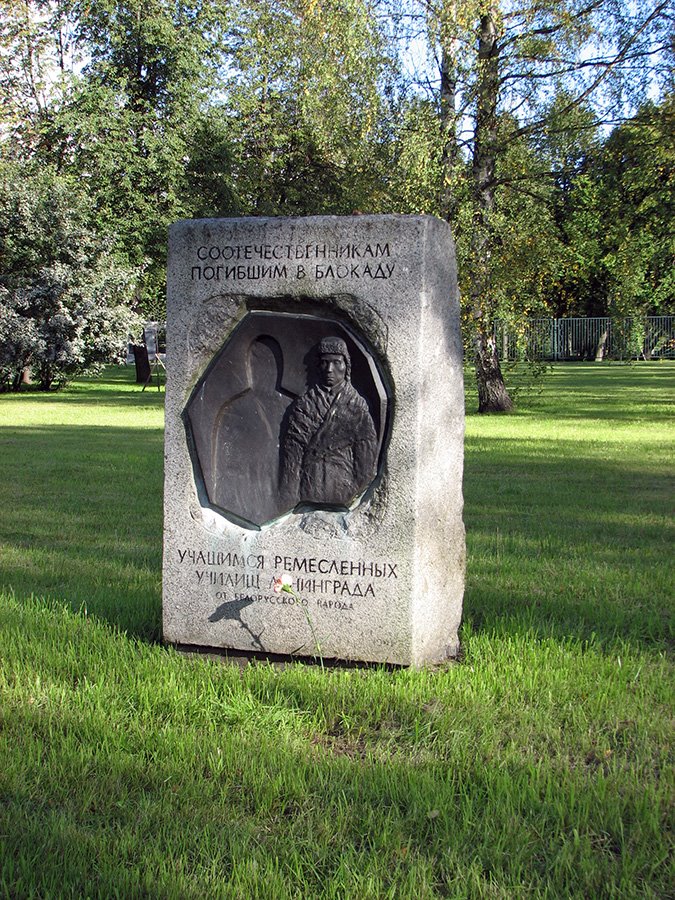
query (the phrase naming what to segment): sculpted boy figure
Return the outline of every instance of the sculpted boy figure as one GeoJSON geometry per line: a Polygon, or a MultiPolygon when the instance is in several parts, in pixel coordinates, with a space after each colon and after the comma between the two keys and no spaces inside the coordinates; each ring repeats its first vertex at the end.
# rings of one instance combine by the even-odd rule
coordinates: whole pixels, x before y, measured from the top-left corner
{"type": "Polygon", "coordinates": [[[312,352],[315,358],[317,376],[314,384],[291,405],[287,425],[282,438],[280,487],[282,495],[292,507],[301,502],[346,506],[369,485],[376,473],[377,440],[373,421],[365,400],[351,384],[351,363],[346,343],[339,337],[329,337],[321,340],[312,352]]]}

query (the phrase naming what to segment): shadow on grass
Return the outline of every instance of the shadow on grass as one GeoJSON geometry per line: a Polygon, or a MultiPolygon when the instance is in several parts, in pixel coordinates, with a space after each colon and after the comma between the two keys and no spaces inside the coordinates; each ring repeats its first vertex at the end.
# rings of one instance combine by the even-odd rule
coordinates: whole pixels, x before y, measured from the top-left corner
{"type": "MultiPolygon", "coordinates": [[[[667,887],[664,872],[652,864],[645,843],[650,838],[652,855],[667,853],[662,805],[652,784],[643,790],[656,807],[648,826],[633,824],[630,810],[643,807],[637,786],[623,783],[621,804],[596,799],[602,791],[581,773],[535,775],[529,766],[511,767],[507,774],[480,764],[453,772],[436,765],[409,765],[395,757],[385,764],[357,759],[302,758],[291,741],[272,748],[269,738],[238,737],[241,770],[222,774],[215,784],[208,766],[200,765],[197,754],[182,762],[192,767],[189,776],[160,749],[144,776],[122,751],[123,765],[115,760],[119,782],[138,790],[138,799],[120,798],[105,771],[110,750],[98,761],[73,767],[67,781],[78,789],[80,781],[97,781],[109,789],[83,803],[53,801],[51,790],[40,800],[20,790],[6,797],[1,822],[11,836],[6,849],[20,865],[20,896],[170,897],[174,896],[291,897],[479,897],[517,893],[525,871],[531,889],[571,896],[609,896],[621,886],[647,885],[657,893],[667,887]],[[567,835],[561,806],[583,791],[587,796],[581,811],[570,817],[577,831],[575,842],[567,835]],[[289,785],[279,777],[291,754],[298,772],[289,785]],[[268,792],[253,783],[256,778],[278,787],[268,792]],[[510,807],[509,828],[500,828],[510,807]],[[258,765],[249,764],[253,756],[263,757],[258,765]]],[[[111,728],[98,737],[108,749],[121,743],[111,728]]],[[[88,729],[82,742],[93,740],[88,729]]]]}
{"type": "Polygon", "coordinates": [[[36,595],[64,601],[74,609],[84,608],[130,634],[153,640],[160,637],[161,607],[162,495],[163,430],[157,429],[52,426],[42,427],[4,428],[0,435],[0,503],[4,512],[0,521],[0,584],[10,587],[17,597],[36,595]]]}
{"type": "Polygon", "coordinates": [[[163,407],[164,401],[164,391],[158,394],[156,388],[151,394],[148,388],[143,394],[139,386],[138,392],[126,391],[117,393],[103,392],[99,394],[89,393],[79,393],[46,395],[41,393],[21,395],[21,399],[28,400],[33,403],[52,406],[57,405],[102,407],[131,408],[163,407]]]}
{"type": "Polygon", "coordinates": [[[575,441],[540,439],[537,443],[500,439],[491,453],[489,440],[467,439],[465,484],[468,574],[463,618],[475,628],[505,632],[527,628],[542,636],[592,638],[605,642],[620,638],[651,644],[671,641],[673,580],[670,554],[674,533],[669,511],[675,485],[666,461],[602,458],[602,449],[584,457],[575,441]]]}
{"type": "MultiPolygon", "coordinates": [[[[465,487],[469,557],[464,619],[474,628],[504,632],[530,629],[543,636],[591,638],[608,642],[620,637],[651,644],[667,641],[671,634],[669,598],[673,588],[668,560],[672,529],[668,517],[673,485],[665,466],[638,465],[599,457],[579,458],[578,447],[569,441],[497,441],[469,439],[467,443],[465,487]]],[[[157,640],[161,635],[162,429],[51,426],[2,429],[0,465],[0,502],[4,511],[0,524],[0,584],[10,587],[18,597],[33,595],[54,598],[98,616],[122,630],[147,640],[157,640]]]]}
{"type": "MultiPolygon", "coordinates": [[[[102,392],[98,394],[94,392],[51,394],[36,393],[3,398],[4,402],[10,404],[13,399],[19,402],[26,400],[41,406],[55,406],[66,405],[72,407],[90,406],[94,408],[98,407],[131,408],[162,408],[164,404],[164,390],[158,393],[156,389],[151,393],[149,388],[143,393],[139,387],[138,391],[102,392]]],[[[11,404],[8,409],[11,418],[11,404]]]]}
{"type": "MultiPolygon", "coordinates": [[[[652,424],[671,421],[673,415],[675,379],[675,361],[632,365],[615,363],[575,363],[557,364],[535,384],[529,379],[524,368],[520,367],[515,377],[507,378],[509,385],[521,391],[516,398],[516,417],[540,417],[543,411],[558,420],[584,420],[592,427],[592,421],[625,423],[648,422],[652,424]]],[[[466,406],[468,414],[474,414],[477,407],[477,397],[473,372],[465,371],[465,381],[467,396],[466,406]]]]}
{"type": "MultiPolygon", "coordinates": [[[[110,651],[109,638],[75,617],[44,616],[38,629],[13,610],[9,623],[41,684],[51,686],[58,703],[16,703],[3,711],[3,736],[14,750],[2,784],[0,874],[7,896],[90,896],[377,897],[490,896],[499,885],[505,897],[519,891],[526,871],[530,890],[542,896],[614,896],[619,889],[649,887],[658,897],[666,887],[668,849],[667,788],[660,784],[659,766],[643,751],[642,770],[589,756],[586,720],[550,761],[546,724],[521,749],[518,737],[504,735],[504,746],[468,723],[478,720],[482,702],[488,724],[495,715],[488,685],[467,695],[450,689],[444,700],[451,708],[401,750],[388,739],[386,722],[367,746],[357,736],[318,732],[302,724],[304,707],[352,708],[354,682],[298,679],[293,672],[274,680],[263,670],[246,673],[243,692],[239,675],[214,680],[206,667],[182,668],[179,676],[171,659],[138,654],[122,640],[119,657],[110,651]],[[73,646],[68,661],[57,650],[67,639],[73,646]],[[303,697],[293,697],[294,682],[305,688],[303,697]],[[335,690],[345,690],[342,702],[335,702],[335,690]]],[[[425,722],[426,713],[387,682],[385,699],[393,712],[410,708],[411,722],[425,722]]],[[[366,684],[356,694],[374,719],[383,707],[369,704],[366,684]]],[[[632,756],[615,735],[614,753],[622,760],[632,756]]],[[[542,704],[555,711],[559,707],[543,693],[542,704]]],[[[568,675],[568,689],[574,691],[576,679],[568,675]]]]}

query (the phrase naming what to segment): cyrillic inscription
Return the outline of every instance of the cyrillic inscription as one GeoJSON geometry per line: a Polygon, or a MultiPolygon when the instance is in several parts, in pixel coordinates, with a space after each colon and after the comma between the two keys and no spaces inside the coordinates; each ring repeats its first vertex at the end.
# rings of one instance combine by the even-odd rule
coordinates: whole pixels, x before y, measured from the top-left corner
{"type": "Polygon", "coordinates": [[[359,245],[351,243],[341,245],[315,244],[293,245],[272,245],[268,244],[212,246],[202,246],[197,249],[197,258],[202,261],[258,260],[337,259],[353,259],[391,257],[390,243],[378,243],[359,245]]]}
{"type": "Polygon", "coordinates": [[[372,262],[391,258],[392,252],[389,243],[376,242],[363,244],[348,243],[339,245],[319,244],[288,245],[280,244],[242,244],[219,246],[200,246],[196,252],[197,262],[191,267],[191,280],[196,281],[225,281],[295,279],[313,278],[317,280],[388,280],[394,275],[396,264],[392,262],[372,262]]]}
{"type": "Polygon", "coordinates": [[[187,560],[194,565],[199,564],[210,566],[237,566],[261,569],[264,569],[264,556],[251,554],[239,554],[235,552],[211,551],[205,551],[190,549],[178,549],[179,562],[182,563],[187,560]]]}
{"type": "Polygon", "coordinates": [[[325,574],[350,575],[366,576],[378,578],[397,578],[397,564],[386,562],[367,562],[363,560],[356,562],[349,560],[337,560],[284,556],[274,556],[274,568],[290,574],[301,572],[325,574]]]}
{"type": "Polygon", "coordinates": [[[207,551],[190,548],[177,549],[178,563],[191,569],[197,585],[203,589],[216,588],[215,597],[219,600],[247,599],[277,606],[289,606],[315,604],[321,609],[342,610],[354,609],[353,599],[376,598],[377,580],[398,579],[397,564],[384,560],[376,561],[285,556],[277,555],[268,559],[262,554],[243,554],[232,551],[207,551]],[[280,573],[293,576],[293,593],[275,594],[272,590],[273,576],[280,573]]]}

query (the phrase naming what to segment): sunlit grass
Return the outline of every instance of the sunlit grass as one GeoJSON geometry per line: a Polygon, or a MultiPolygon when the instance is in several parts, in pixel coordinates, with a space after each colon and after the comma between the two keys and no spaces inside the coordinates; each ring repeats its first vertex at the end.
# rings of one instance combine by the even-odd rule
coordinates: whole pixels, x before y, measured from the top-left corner
{"type": "Polygon", "coordinates": [[[103,379],[77,382],[60,394],[5,395],[0,400],[3,427],[0,431],[1,501],[5,513],[0,524],[2,545],[2,582],[11,585],[20,597],[33,593],[66,601],[74,610],[82,607],[144,638],[159,638],[161,614],[162,463],[163,455],[163,394],[154,389],[143,392],[134,382],[130,370],[109,370],[103,379]]]}
{"type": "Polygon", "coordinates": [[[552,897],[666,897],[671,889],[673,788],[672,551],[673,365],[559,366],[546,378],[542,394],[523,398],[515,416],[467,419],[465,496],[469,554],[462,661],[442,671],[328,670],[297,664],[280,671],[264,664],[238,669],[181,655],[160,646],[162,393],[137,388],[123,369],[54,396],[0,397],[0,775],[0,895],[15,897],[552,897]]]}
{"type": "Polygon", "coordinates": [[[673,569],[668,563],[673,544],[674,453],[675,366],[665,363],[654,365],[559,365],[545,378],[541,394],[530,397],[516,415],[505,417],[467,417],[465,497],[470,566],[466,613],[470,616],[475,606],[477,622],[503,628],[509,618],[533,622],[541,634],[603,637],[626,636],[659,642],[672,638],[673,569]]]}

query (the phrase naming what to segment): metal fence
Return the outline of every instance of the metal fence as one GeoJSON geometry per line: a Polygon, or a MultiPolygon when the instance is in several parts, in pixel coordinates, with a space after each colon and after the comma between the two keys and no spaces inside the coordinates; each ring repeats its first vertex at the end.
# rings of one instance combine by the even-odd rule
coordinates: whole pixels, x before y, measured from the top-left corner
{"type": "Polygon", "coordinates": [[[496,322],[494,328],[498,351],[502,359],[512,361],[519,359],[558,361],[617,359],[644,359],[675,358],[675,316],[649,316],[642,318],[631,318],[613,319],[609,317],[544,319],[527,319],[520,327],[500,321],[496,322]]]}

